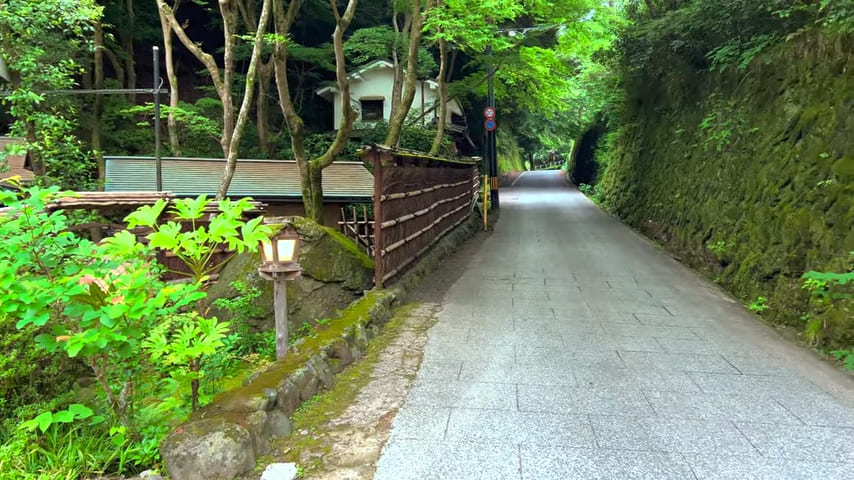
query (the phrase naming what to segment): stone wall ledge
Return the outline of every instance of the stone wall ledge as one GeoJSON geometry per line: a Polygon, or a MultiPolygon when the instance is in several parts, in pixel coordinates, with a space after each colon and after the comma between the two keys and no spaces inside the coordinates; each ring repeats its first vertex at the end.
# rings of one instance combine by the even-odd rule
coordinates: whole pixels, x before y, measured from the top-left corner
{"type": "Polygon", "coordinates": [[[324,329],[291,347],[286,358],[252,374],[241,387],[220,394],[208,405],[194,414],[188,422],[174,430],[161,445],[161,455],[172,480],[208,480],[229,479],[253,471],[257,458],[271,452],[271,439],[286,437],[292,433],[293,421],[289,418],[301,404],[315,396],[320,390],[329,388],[335,383],[335,375],[363,357],[369,342],[391,317],[393,308],[420,284],[421,278],[439,265],[443,259],[480,230],[481,218],[473,214],[469,219],[447,235],[407,273],[398,282],[386,289],[367,291],[363,297],[355,301],[324,329]]]}

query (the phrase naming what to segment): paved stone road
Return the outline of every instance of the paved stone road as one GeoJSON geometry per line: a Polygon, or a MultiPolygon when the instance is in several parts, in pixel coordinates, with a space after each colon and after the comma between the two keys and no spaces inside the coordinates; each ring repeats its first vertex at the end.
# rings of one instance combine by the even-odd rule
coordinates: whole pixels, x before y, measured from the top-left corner
{"type": "Polygon", "coordinates": [[[438,323],[430,332],[422,366],[406,402],[394,421],[391,437],[379,461],[375,480],[631,479],[854,479],[854,380],[786,341],[704,280],[596,208],[575,190],[564,186],[556,172],[528,172],[518,179],[514,188],[503,189],[501,221],[444,300],[438,323]]]}

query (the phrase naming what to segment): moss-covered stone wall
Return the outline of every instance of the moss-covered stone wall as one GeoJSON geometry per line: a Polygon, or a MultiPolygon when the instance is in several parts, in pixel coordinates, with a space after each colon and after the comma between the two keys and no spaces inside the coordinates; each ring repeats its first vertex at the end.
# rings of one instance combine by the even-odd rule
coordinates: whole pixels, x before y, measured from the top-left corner
{"type": "MultiPolygon", "coordinates": [[[[677,58],[660,58],[657,70],[670,72],[664,76],[642,75],[627,80],[625,110],[610,151],[598,153],[607,170],[599,182],[605,206],[631,225],[664,244],[685,261],[704,270],[746,303],[764,297],[769,308],[762,314],[771,320],[803,329],[810,307],[808,294],[803,288],[802,274],[809,270],[843,272],[850,271],[854,246],[854,55],[854,38],[815,30],[804,32],[760,55],[744,70],[732,69],[723,73],[700,72],[677,58]]],[[[818,344],[840,347],[854,346],[854,313],[849,302],[811,314],[823,316],[818,344]]]]}

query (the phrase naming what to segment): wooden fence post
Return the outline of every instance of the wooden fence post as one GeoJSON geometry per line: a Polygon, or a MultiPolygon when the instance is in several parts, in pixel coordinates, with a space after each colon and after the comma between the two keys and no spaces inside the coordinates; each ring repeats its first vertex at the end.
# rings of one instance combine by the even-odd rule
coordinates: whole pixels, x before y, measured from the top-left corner
{"type": "Polygon", "coordinates": [[[375,288],[382,288],[384,275],[383,260],[382,250],[384,245],[382,222],[383,222],[382,207],[383,184],[382,173],[383,175],[382,159],[384,155],[374,149],[372,153],[374,169],[374,191],[373,195],[374,209],[374,260],[375,288]]]}

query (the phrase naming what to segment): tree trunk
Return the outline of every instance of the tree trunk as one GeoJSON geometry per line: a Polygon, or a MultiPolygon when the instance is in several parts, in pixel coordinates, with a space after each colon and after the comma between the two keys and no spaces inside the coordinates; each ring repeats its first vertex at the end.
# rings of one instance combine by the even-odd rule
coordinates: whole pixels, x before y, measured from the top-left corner
{"type": "Polygon", "coordinates": [[[258,84],[258,91],[256,101],[256,123],[258,134],[258,140],[261,150],[267,158],[271,158],[273,153],[270,122],[268,106],[270,84],[274,71],[273,64],[269,61],[259,65],[258,84]]]}
{"type": "Polygon", "coordinates": [[[245,85],[242,103],[235,123],[232,128],[232,135],[229,141],[226,160],[226,165],[220,185],[217,192],[216,199],[221,200],[225,197],[233,177],[239,152],[240,140],[247,122],[255,91],[255,84],[258,72],[258,64],[263,46],[264,38],[273,8],[273,0],[263,0],[262,10],[256,33],[245,85]]]}
{"type": "Polygon", "coordinates": [[[220,10],[222,15],[225,44],[224,65],[222,74],[214,57],[203,50],[200,45],[192,41],[187,34],[184,28],[177,20],[173,9],[168,6],[164,0],[156,0],[158,9],[169,24],[171,29],[186,48],[203,64],[210,75],[213,84],[221,101],[223,110],[223,130],[220,141],[223,151],[224,158],[228,158],[230,149],[229,148],[234,132],[234,126],[233,101],[231,93],[234,62],[235,26],[236,14],[230,0],[219,0],[220,10]]]}
{"type": "MultiPolygon", "coordinates": [[[[103,153],[101,123],[104,106],[104,100],[102,94],[95,94],[93,101],[93,115],[91,129],[91,142],[97,166],[97,188],[100,192],[104,189],[105,177],[105,162],[103,153]]],[[[102,21],[99,19],[94,26],[94,89],[104,89],[104,42],[102,21]]]]}
{"type": "Polygon", "coordinates": [[[300,166],[300,171],[302,183],[301,187],[305,212],[305,217],[311,219],[316,222],[322,224],[323,218],[322,168],[315,167],[311,162],[303,162],[300,166]]]}
{"type": "Polygon", "coordinates": [[[403,87],[404,75],[403,68],[399,56],[400,42],[403,37],[404,32],[408,32],[411,26],[412,15],[404,14],[404,24],[403,29],[400,28],[399,21],[400,12],[395,11],[393,15],[393,24],[396,34],[394,44],[392,49],[393,69],[394,76],[393,85],[390,102],[390,114],[392,117],[400,105],[403,87]]]}
{"type": "MultiPolygon", "coordinates": [[[[223,22],[224,49],[223,60],[223,83],[224,87],[220,93],[223,111],[222,118],[223,131],[221,141],[224,156],[227,160],[231,155],[231,146],[235,131],[234,102],[232,92],[235,58],[237,15],[237,10],[233,0],[219,0],[220,11],[223,22]]],[[[225,174],[227,177],[229,170],[227,165],[225,174]]],[[[254,93],[254,85],[251,93],[254,93]]]]}
{"type": "Polygon", "coordinates": [[[131,88],[126,86],[125,69],[116,53],[111,50],[107,48],[103,48],[103,52],[106,57],[109,61],[115,72],[117,80],[121,88],[131,88]]]}
{"type": "Polygon", "coordinates": [[[418,52],[422,35],[424,16],[431,6],[432,2],[428,1],[426,9],[422,13],[420,0],[412,0],[412,19],[410,28],[408,56],[402,97],[389,122],[389,130],[384,143],[390,146],[398,146],[404,123],[409,112],[415,95],[417,75],[418,57],[418,52]]]}
{"type": "MultiPolygon", "coordinates": [[[[301,186],[306,217],[318,222],[322,222],[322,206],[323,202],[322,183],[322,169],[330,165],[341,152],[345,146],[357,115],[350,104],[350,89],[346,71],[346,62],[343,49],[343,36],[354,16],[357,0],[349,0],[343,16],[339,11],[336,0],[329,0],[335,18],[336,26],[333,36],[333,47],[336,63],[336,77],[338,89],[341,95],[342,120],[335,138],[325,154],[310,160],[306,156],[304,141],[304,122],[296,111],[287,78],[287,46],[285,42],[278,42],[274,49],[275,78],[281,108],[290,132],[292,149],[301,173],[301,186]]],[[[287,37],[301,5],[300,0],[291,0],[286,13],[276,1],[275,23],[277,36],[287,37]]]]}
{"type": "MultiPolygon", "coordinates": [[[[270,131],[271,131],[268,106],[269,87],[274,71],[271,58],[266,61],[260,60],[258,67],[257,96],[255,100],[256,125],[258,136],[259,148],[268,159],[272,156],[272,144],[270,131]]],[[[258,25],[257,19],[255,15],[255,0],[238,0],[236,3],[238,12],[244,23],[250,31],[257,31],[258,25]]]]}
{"type": "MultiPolygon", "coordinates": [[[[44,176],[46,173],[46,167],[43,156],[35,149],[29,149],[28,154],[30,159],[33,172],[35,176],[44,176]]],[[[37,144],[38,140],[33,123],[27,120],[26,125],[26,139],[28,144],[33,145],[37,144]]]]}
{"type": "Polygon", "coordinates": [[[182,154],[178,132],[177,119],[173,110],[179,106],[179,87],[177,74],[175,70],[174,53],[172,38],[172,30],[168,20],[165,16],[162,9],[159,9],[159,15],[163,37],[166,70],[170,93],[169,102],[170,108],[167,114],[167,127],[170,147],[170,151],[173,156],[180,157],[182,154]]]}
{"type": "Polygon", "coordinates": [[[448,66],[448,54],[447,41],[442,38],[439,39],[440,61],[440,70],[437,78],[439,94],[439,113],[436,128],[436,134],[429,153],[436,155],[439,152],[444,135],[446,122],[448,117],[448,92],[446,79],[448,66]]]}
{"type": "MultiPolygon", "coordinates": [[[[127,88],[131,89],[136,88],[136,78],[134,54],[133,34],[135,26],[135,14],[133,6],[133,0],[125,0],[125,5],[128,27],[121,35],[122,44],[125,51],[125,71],[127,75],[127,88]]],[[[135,104],[135,94],[129,94],[129,101],[135,104]]]]}

